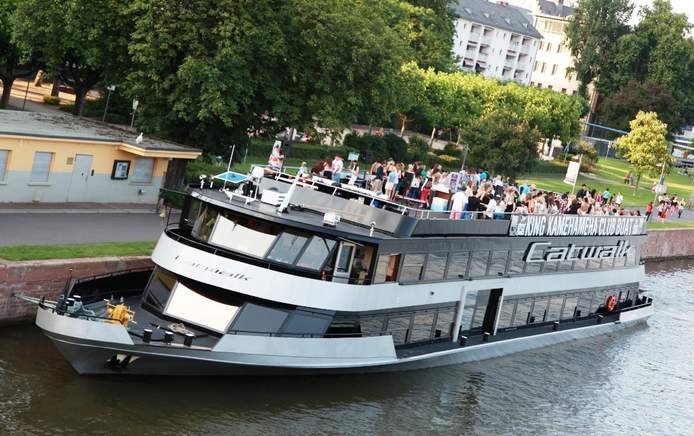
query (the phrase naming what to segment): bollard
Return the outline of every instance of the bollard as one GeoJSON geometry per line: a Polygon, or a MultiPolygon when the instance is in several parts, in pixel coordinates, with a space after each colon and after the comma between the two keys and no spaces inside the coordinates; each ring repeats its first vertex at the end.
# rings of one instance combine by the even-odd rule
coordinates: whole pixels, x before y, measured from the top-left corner
{"type": "Polygon", "coordinates": [[[597,318],[597,324],[602,324],[603,319],[603,315],[598,315],[597,318]]]}
{"type": "Polygon", "coordinates": [[[186,333],[184,339],[184,345],[188,347],[191,347],[193,342],[193,340],[195,337],[195,335],[191,333],[186,333]]]}
{"type": "Polygon", "coordinates": [[[465,336],[461,335],[459,338],[459,343],[461,347],[465,347],[467,339],[469,339],[465,336]]]}
{"type": "Polygon", "coordinates": [[[483,342],[488,342],[491,335],[489,332],[484,332],[483,337],[483,342]]]}
{"type": "Polygon", "coordinates": [[[171,344],[173,341],[174,336],[173,332],[169,331],[165,331],[164,336],[164,343],[169,344],[171,344]]]}
{"type": "Polygon", "coordinates": [[[559,323],[560,322],[556,321],[554,322],[553,323],[553,331],[558,331],[559,327],[559,323]]]}
{"type": "Polygon", "coordinates": [[[150,329],[144,329],[143,334],[143,338],[142,336],[143,342],[148,343],[151,341],[152,334],[152,330],[150,329]]]}

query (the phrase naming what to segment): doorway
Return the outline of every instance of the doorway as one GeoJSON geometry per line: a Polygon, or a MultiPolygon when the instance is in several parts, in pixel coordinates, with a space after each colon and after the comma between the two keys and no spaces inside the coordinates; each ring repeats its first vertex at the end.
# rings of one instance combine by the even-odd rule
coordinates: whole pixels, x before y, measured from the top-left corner
{"type": "Polygon", "coordinates": [[[88,188],[89,179],[91,176],[93,156],[84,154],[76,154],[73,165],[73,170],[68,191],[68,196],[67,201],[72,202],[89,201],[88,188]]]}

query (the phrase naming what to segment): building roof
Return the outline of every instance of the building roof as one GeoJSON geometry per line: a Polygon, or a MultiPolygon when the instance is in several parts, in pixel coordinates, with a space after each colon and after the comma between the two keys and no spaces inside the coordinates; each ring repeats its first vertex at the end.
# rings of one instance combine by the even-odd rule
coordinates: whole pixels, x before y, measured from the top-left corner
{"type": "Polygon", "coordinates": [[[0,135],[10,135],[81,140],[103,142],[116,142],[136,150],[144,151],[143,155],[148,152],[165,154],[166,152],[173,153],[191,154],[193,158],[201,153],[200,149],[145,135],[141,144],[136,142],[137,135],[130,131],[118,128],[81,117],[57,113],[44,113],[8,110],[0,110],[0,135]]]}
{"type": "Polygon", "coordinates": [[[486,0],[459,0],[451,6],[453,11],[459,18],[501,29],[507,30],[542,40],[542,35],[533,27],[531,17],[522,9],[506,4],[493,3],[486,0]]]}
{"type": "Polygon", "coordinates": [[[560,2],[549,0],[538,0],[538,3],[541,13],[547,15],[565,18],[571,16],[573,13],[574,8],[570,6],[565,5],[560,2]]]}

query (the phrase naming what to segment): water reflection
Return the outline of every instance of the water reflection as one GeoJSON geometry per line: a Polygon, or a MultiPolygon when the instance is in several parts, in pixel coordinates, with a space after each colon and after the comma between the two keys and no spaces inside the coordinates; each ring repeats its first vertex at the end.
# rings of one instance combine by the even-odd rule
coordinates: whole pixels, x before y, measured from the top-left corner
{"type": "Polygon", "coordinates": [[[657,298],[656,315],[645,326],[626,332],[552,347],[485,362],[411,372],[374,375],[311,377],[195,378],[127,377],[78,377],[36,328],[22,327],[0,329],[0,433],[24,434],[89,433],[145,434],[366,433],[466,433],[523,434],[637,433],[688,434],[694,415],[690,403],[694,399],[693,342],[689,339],[694,330],[691,314],[694,304],[694,261],[680,261],[648,265],[648,278],[643,285],[657,298]]]}

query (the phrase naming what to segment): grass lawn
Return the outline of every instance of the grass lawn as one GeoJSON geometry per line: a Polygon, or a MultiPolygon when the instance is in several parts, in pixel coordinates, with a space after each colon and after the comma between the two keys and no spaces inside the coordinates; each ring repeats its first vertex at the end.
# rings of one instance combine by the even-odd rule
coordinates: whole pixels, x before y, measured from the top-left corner
{"type": "Polygon", "coordinates": [[[12,261],[58,259],[93,257],[119,256],[149,255],[154,247],[156,241],[145,241],[143,242],[117,242],[85,244],[47,245],[23,246],[14,246],[0,247],[0,259],[12,261]]]}
{"type": "Polygon", "coordinates": [[[694,228],[694,221],[667,221],[663,223],[657,222],[651,222],[647,223],[647,230],[663,229],[686,228],[694,228]]]}
{"type": "MultiPolygon", "coordinates": [[[[634,196],[634,187],[623,184],[624,177],[629,170],[629,164],[625,161],[609,158],[600,158],[593,172],[595,176],[608,181],[592,179],[580,174],[577,183],[577,190],[583,182],[591,189],[596,189],[601,192],[609,187],[613,195],[620,191],[624,196],[624,206],[631,207],[638,206],[642,207],[654,199],[654,195],[650,188],[657,177],[643,176],[637,192],[634,196]]],[[[536,173],[519,178],[519,180],[535,184],[538,188],[558,192],[570,192],[572,186],[563,183],[564,173],[558,174],[548,174],[539,167],[536,173]]],[[[678,173],[674,168],[669,175],[665,176],[669,194],[675,194],[687,198],[693,193],[692,182],[687,176],[678,173]]],[[[558,161],[555,165],[562,165],[558,161]]]]}

